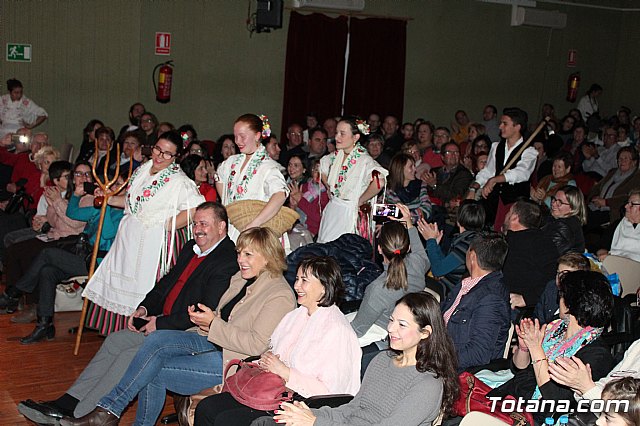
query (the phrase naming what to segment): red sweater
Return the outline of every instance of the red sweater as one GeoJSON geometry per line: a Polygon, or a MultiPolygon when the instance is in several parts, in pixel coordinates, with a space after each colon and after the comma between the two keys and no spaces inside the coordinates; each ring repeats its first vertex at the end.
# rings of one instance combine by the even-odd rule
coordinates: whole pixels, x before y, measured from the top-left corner
{"type": "Polygon", "coordinates": [[[30,195],[33,199],[33,204],[29,204],[29,208],[36,208],[43,191],[40,185],[41,171],[37,169],[36,164],[29,159],[30,152],[25,152],[17,154],[8,152],[5,147],[0,147],[0,162],[12,166],[13,170],[11,180],[12,183],[16,183],[23,178],[27,179],[25,186],[26,193],[30,195]]]}

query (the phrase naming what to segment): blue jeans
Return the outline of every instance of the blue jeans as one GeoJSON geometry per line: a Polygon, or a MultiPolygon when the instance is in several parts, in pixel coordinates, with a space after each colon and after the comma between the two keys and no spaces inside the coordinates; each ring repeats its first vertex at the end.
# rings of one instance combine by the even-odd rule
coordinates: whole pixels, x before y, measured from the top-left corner
{"type": "Polygon", "coordinates": [[[146,425],[150,426],[154,425],[163,408],[167,390],[183,395],[192,395],[208,387],[222,383],[223,364],[222,355],[205,337],[193,332],[170,330],[157,330],[148,336],[132,361],[120,382],[104,397],[99,401],[97,405],[119,417],[130,402],[138,395],[139,399],[135,425],[140,426],[146,425]]]}

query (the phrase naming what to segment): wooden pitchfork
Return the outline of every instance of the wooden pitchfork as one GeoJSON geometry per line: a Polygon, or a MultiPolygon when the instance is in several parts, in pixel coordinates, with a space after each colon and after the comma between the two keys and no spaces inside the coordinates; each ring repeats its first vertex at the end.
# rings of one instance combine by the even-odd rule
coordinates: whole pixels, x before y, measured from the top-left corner
{"type": "MultiPolygon", "coordinates": [[[[96,139],[95,144],[95,153],[92,165],[92,173],[95,181],[104,194],[104,199],[102,203],[98,225],[88,272],[88,278],[87,282],[91,278],[95,271],[99,249],[101,236],[108,200],[111,196],[120,192],[127,183],[132,174],[133,162],[133,152],[130,153],[128,176],[123,183],[112,191],[110,190],[118,179],[120,172],[120,145],[116,144],[116,150],[117,160],[115,174],[112,180],[108,180],[108,173],[110,154],[110,148],[106,154],[103,173],[103,180],[100,179],[96,170],[98,158],[98,142],[96,139]]],[[[74,351],[74,355],[78,355],[83,329],[88,307],[88,299],[84,298],[74,351]]]]}

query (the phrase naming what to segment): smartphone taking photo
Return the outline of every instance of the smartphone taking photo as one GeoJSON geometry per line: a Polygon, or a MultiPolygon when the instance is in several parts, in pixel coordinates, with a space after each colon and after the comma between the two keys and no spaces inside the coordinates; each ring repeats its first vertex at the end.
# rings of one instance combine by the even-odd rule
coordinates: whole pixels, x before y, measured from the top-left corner
{"type": "Polygon", "coordinates": [[[391,217],[398,218],[400,214],[398,207],[394,204],[374,204],[374,209],[373,216],[378,217],[391,217]]]}

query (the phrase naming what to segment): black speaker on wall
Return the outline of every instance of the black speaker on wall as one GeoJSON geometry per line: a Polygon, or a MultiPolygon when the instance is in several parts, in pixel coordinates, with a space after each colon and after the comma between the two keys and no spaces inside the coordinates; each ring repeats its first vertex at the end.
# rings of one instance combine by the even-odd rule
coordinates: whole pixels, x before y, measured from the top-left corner
{"type": "Polygon", "coordinates": [[[268,32],[272,29],[282,28],[283,4],[283,0],[257,0],[256,25],[256,32],[268,32]]]}

